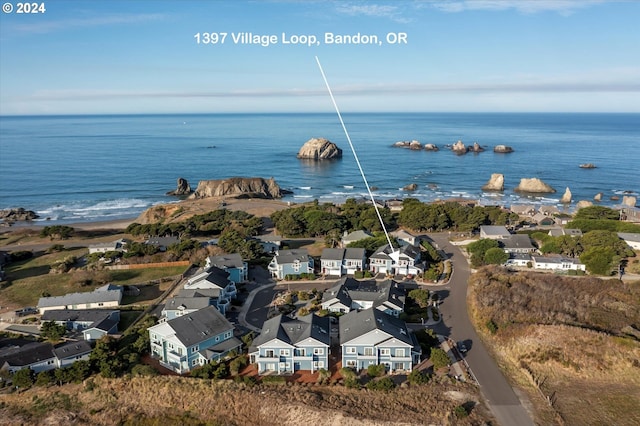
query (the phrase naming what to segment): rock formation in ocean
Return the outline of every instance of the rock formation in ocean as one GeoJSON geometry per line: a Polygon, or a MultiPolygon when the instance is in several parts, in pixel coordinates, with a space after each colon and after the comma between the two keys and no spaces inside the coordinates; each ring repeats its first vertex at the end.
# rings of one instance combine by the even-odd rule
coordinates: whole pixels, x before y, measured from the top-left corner
{"type": "Polygon", "coordinates": [[[514,151],[512,147],[504,145],[496,145],[494,148],[494,152],[497,153],[510,153],[514,151]]]}
{"type": "Polygon", "coordinates": [[[484,148],[481,146],[476,142],[474,142],[474,144],[470,147],[468,149],[469,152],[479,153],[484,151],[484,148]]]}
{"type": "Polygon", "coordinates": [[[569,188],[570,187],[566,187],[565,193],[563,195],[560,200],[560,203],[567,204],[571,203],[572,198],[572,194],[569,188]]]}
{"type": "Polygon", "coordinates": [[[424,149],[428,151],[438,151],[439,149],[436,144],[428,143],[424,145],[424,149]]]}
{"type": "Polygon", "coordinates": [[[34,211],[26,210],[21,207],[19,208],[15,208],[3,210],[0,210],[0,220],[3,220],[8,223],[12,223],[18,221],[28,221],[33,220],[39,217],[34,211]]]}
{"type": "Polygon", "coordinates": [[[177,196],[188,195],[192,193],[193,192],[187,180],[181,177],[180,176],[177,180],[177,186],[176,190],[167,192],[167,195],[173,195],[177,196]]]}
{"type": "Polygon", "coordinates": [[[504,191],[504,175],[499,173],[493,173],[489,180],[486,184],[482,186],[482,190],[487,191],[504,191]]]}
{"type": "Polygon", "coordinates": [[[576,209],[579,209],[587,207],[593,206],[593,202],[586,200],[580,200],[576,205],[576,209]]]}
{"type": "Polygon", "coordinates": [[[403,187],[402,190],[407,191],[414,191],[418,189],[418,185],[416,183],[412,183],[403,187]]]}
{"type": "Polygon", "coordinates": [[[324,138],[312,138],[305,143],[300,149],[297,155],[297,158],[304,159],[320,160],[342,158],[342,149],[338,148],[337,145],[324,138]]]}
{"type": "Polygon", "coordinates": [[[400,141],[396,142],[391,146],[396,147],[407,148],[413,150],[420,150],[422,149],[422,145],[419,141],[415,140],[410,140],[412,141],[400,141]]]}
{"type": "Polygon", "coordinates": [[[461,140],[459,140],[454,144],[453,144],[451,148],[454,153],[459,154],[464,154],[469,150],[461,140]]]}
{"type": "Polygon", "coordinates": [[[624,197],[623,195],[622,203],[623,205],[631,207],[635,207],[637,200],[635,196],[631,196],[625,195],[624,197]]]}
{"type": "Polygon", "coordinates": [[[517,192],[534,193],[555,193],[556,190],[538,178],[521,178],[520,184],[513,190],[517,192]]]}
{"type": "Polygon", "coordinates": [[[208,180],[200,181],[194,193],[189,196],[189,199],[198,199],[210,197],[233,196],[241,196],[255,198],[281,198],[286,192],[279,187],[274,178],[266,179],[259,177],[253,177],[249,178],[243,177],[233,177],[231,178],[216,180],[208,180]]]}
{"type": "Polygon", "coordinates": [[[602,200],[603,194],[604,193],[601,192],[597,193],[594,197],[594,201],[600,202],[602,200]]]}
{"type": "Polygon", "coordinates": [[[615,195],[614,195],[610,197],[610,200],[614,201],[618,201],[620,198],[619,196],[615,195]]]}

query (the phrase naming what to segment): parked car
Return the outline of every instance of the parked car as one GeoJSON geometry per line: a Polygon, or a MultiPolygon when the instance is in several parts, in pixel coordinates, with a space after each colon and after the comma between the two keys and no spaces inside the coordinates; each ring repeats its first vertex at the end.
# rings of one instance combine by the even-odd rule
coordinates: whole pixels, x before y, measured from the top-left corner
{"type": "Polygon", "coordinates": [[[457,343],[457,347],[459,352],[461,353],[465,353],[467,352],[467,348],[463,341],[461,341],[457,343]]]}

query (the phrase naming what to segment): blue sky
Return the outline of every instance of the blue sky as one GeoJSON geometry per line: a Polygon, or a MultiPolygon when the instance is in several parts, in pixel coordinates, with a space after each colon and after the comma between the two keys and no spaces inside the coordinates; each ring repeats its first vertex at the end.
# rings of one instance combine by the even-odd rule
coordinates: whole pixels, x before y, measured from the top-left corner
{"type": "Polygon", "coordinates": [[[341,111],[518,112],[640,112],[640,1],[618,2],[591,0],[309,1],[163,1],[141,0],[45,1],[46,12],[38,14],[16,14],[16,1],[8,0],[15,10],[0,14],[0,115],[45,114],[260,112],[329,112],[334,111],[315,60],[318,55],[341,111]],[[324,44],[324,33],[347,35],[377,35],[382,45],[324,44]],[[277,37],[277,43],[266,47],[233,42],[232,35],[243,32],[277,37]],[[196,44],[195,33],[228,33],[224,44],[196,44]],[[283,32],[289,41],[294,36],[315,35],[321,43],[317,46],[283,44],[283,32]],[[407,33],[407,44],[387,44],[387,33],[407,33]]]}

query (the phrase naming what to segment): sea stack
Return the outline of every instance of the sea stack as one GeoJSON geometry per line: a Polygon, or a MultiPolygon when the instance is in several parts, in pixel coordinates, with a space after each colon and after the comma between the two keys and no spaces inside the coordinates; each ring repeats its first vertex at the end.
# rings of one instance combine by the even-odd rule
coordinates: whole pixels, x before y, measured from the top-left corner
{"type": "Polygon", "coordinates": [[[167,192],[167,195],[172,195],[177,196],[188,195],[192,193],[192,190],[187,180],[181,177],[180,176],[177,180],[177,186],[176,190],[167,192]]]}
{"type": "Polygon", "coordinates": [[[481,146],[476,142],[474,142],[474,143],[468,150],[471,152],[478,153],[484,151],[484,148],[481,146]]]}
{"type": "Polygon", "coordinates": [[[601,192],[597,193],[594,197],[594,201],[599,202],[602,200],[603,194],[604,193],[601,192]]]}
{"type": "Polygon", "coordinates": [[[496,145],[494,148],[494,152],[497,153],[511,153],[514,151],[512,147],[504,145],[496,145]]]}
{"type": "Polygon", "coordinates": [[[632,196],[629,196],[625,195],[624,197],[623,195],[622,203],[623,205],[631,207],[635,207],[637,201],[636,197],[632,196]]]}
{"type": "Polygon", "coordinates": [[[298,152],[297,158],[302,159],[321,160],[342,158],[342,149],[338,148],[337,145],[324,138],[312,138],[305,143],[298,152]]]}
{"type": "Polygon", "coordinates": [[[493,173],[490,178],[488,182],[483,186],[482,185],[482,190],[487,191],[504,191],[504,175],[499,173],[493,173]]]}
{"type": "Polygon", "coordinates": [[[459,140],[454,144],[453,144],[451,148],[454,153],[459,154],[464,154],[469,150],[461,140],[459,140]]]}
{"type": "Polygon", "coordinates": [[[555,193],[556,190],[538,178],[521,178],[520,184],[513,190],[517,192],[534,193],[555,193]]]}
{"type": "Polygon", "coordinates": [[[253,198],[263,198],[270,199],[281,198],[286,192],[279,187],[274,178],[266,179],[259,177],[231,177],[231,178],[216,180],[205,180],[199,182],[195,192],[190,195],[188,199],[199,199],[213,197],[236,196],[241,196],[253,198]]]}
{"type": "Polygon", "coordinates": [[[560,200],[560,203],[566,204],[570,204],[572,199],[572,194],[569,188],[570,187],[566,187],[565,193],[563,195],[560,200]]]}
{"type": "Polygon", "coordinates": [[[428,151],[438,151],[439,149],[436,145],[431,143],[428,143],[424,145],[424,149],[428,151]]]}
{"type": "Polygon", "coordinates": [[[414,191],[418,189],[418,185],[416,183],[412,183],[403,187],[402,190],[407,191],[414,191]]]}

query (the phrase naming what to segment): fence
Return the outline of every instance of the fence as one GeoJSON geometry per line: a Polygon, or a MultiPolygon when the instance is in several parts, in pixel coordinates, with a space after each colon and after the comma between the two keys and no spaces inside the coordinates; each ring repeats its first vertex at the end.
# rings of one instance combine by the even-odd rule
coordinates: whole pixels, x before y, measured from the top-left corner
{"type": "Polygon", "coordinates": [[[188,266],[192,263],[188,261],[177,261],[173,262],[159,262],[155,263],[135,264],[124,264],[107,266],[106,268],[112,270],[122,270],[137,269],[158,268],[163,267],[184,266],[188,266]]]}

